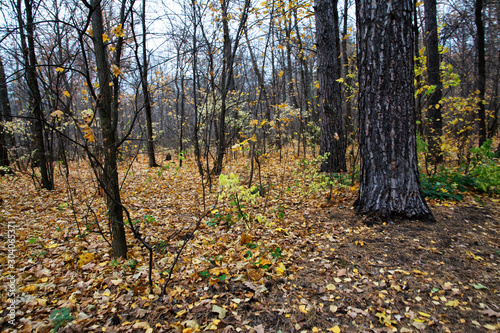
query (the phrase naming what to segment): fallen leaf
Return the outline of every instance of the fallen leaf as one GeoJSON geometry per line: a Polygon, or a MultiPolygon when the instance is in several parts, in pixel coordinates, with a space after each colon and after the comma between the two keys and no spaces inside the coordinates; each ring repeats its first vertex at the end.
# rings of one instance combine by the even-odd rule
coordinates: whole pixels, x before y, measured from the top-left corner
{"type": "Polygon", "coordinates": [[[218,313],[218,317],[220,320],[224,319],[227,313],[227,310],[219,306],[214,304],[212,307],[212,312],[218,313]]]}
{"type": "Polygon", "coordinates": [[[479,312],[482,313],[484,315],[486,315],[490,317],[493,317],[500,318],[500,312],[497,312],[489,308],[487,310],[481,311],[479,312]]]}

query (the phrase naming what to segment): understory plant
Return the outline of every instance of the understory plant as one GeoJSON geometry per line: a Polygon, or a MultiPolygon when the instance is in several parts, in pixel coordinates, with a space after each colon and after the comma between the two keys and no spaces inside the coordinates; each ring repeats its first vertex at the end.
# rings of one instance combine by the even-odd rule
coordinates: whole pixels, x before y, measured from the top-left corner
{"type": "MultiPolygon", "coordinates": [[[[246,210],[245,203],[254,204],[260,196],[260,192],[256,186],[248,188],[240,184],[240,180],[237,174],[232,173],[228,176],[223,174],[220,175],[219,180],[220,191],[218,199],[220,201],[227,199],[232,209],[236,214],[236,219],[245,221],[247,227],[250,227],[252,220],[246,210]]],[[[259,222],[265,222],[265,216],[258,215],[254,218],[259,222]]],[[[225,219],[229,222],[231,219],[226,214],[225,219]]]]}
{"type": "Polygon", "coordinates": [[[426,197],[439,200],[455,200],[459,201],[463,199],[463,193],[467,192],[476,191],[482,192],[491,195],[500,193],[500,164],[498,159],[492,151],[492,140],[488,140],[480,147],[471,148],[471,157],[469,162],[461,164],[456,167],[441,166],[434,174],[421,173],[421,185],[423,193],[426,197]]]}

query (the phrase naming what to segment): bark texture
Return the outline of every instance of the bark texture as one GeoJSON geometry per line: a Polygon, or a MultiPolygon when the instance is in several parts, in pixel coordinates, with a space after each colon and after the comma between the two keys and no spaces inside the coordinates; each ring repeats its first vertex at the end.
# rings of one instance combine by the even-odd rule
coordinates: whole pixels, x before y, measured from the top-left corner
{"type": "Polygon", "coordinates": [[[434,163],[443,162],[440,145],[440,137],[442,134],[442,122],[441,107],[439,103],[442,97],[442,85],[440,75],[440,59],[437,26],[437,17],[436,0],[424,0],[426,40],[428,84],[436,87],[434,91],[430,96],[428,102],[429,107],[427,113],[427,118],[429,123],[428,130],[428,140],[429,152],[434,163]]]}
{"type": "Polygon", "coordinates": [[[342,115],[341,90],[340,82],[337,81],[341,76],[339,28],[338,23],[337,0],[315,0],[314,6],[316,25],[317,51],[318,70],[319,90],[318,94],[320,102],[320,123],[321,131],[320,154],[329,153],[328,157],[322,164],[320,171],[329,173],[346,171],[346,162],[345,155],[346,147],[345,142],[344,127],[342,115]]]}
{"type": "Polygon", "coordinates": [[[383,218],[394,217],[416,219],[435,220],[425,201],[420,188],[416,147],[413,52],[412,17],[412,0],[396,0],[389,2],[382,0],[356,0],[358,51],[360,136],[361,173],[359,195],[354,205],[360,214],[373,214],[383,218]]]}

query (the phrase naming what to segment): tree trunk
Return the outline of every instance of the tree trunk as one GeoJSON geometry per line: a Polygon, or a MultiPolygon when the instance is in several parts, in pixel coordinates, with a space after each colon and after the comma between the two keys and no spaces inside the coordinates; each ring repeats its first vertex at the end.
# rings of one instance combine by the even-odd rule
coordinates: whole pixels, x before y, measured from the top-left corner
{"type": "Polygon", "coordinates": [[[346,164],[345,153],[346,149],[342,114],[341,91],[340,83],[336,80],[341,77],[340,58],[340,47],[337,4],[337,0],[315,0],[314,7],[316,23],[317,54],[319,89],[318,95],[320,102],[320,121],[321,131],[320,154],[329,153],[328,158],[322,163],[320,171],[329,173],[346,171],[346,164]]]}
{"type": "Polygon", "coordinates": [[[9,100],[5,74],[3,60],[0,56],[0,175],[4,175],[8,173],[12,173],[8,156],[6,134],[4,130],[3,122],[9,118],[10,118],[11,112],[10,104],[9,100]]]}
{"type": "Polygon", "coordinates": [[[356,0],[356,8],[358,47],[359,90],[361,173],[359,195],[354,205],[359,213],[374,215],[384,218],[393,216],[414,219],[435,220],[425,201],[420,188],[416,147],[412,21],[412,0],[396,0],[389,2],[382,0],[356,0]]]}
{"type": "Polygon", "coordinates": [[[44,126],[45,120],[42,107],[42,99],[38,84],[37,71],[37,67],[38,63],[36,57],[34,35],[34,20],[32,10],[32,3],[28,0],[24,0],[26,16],[26,25],[23,24],[21,6],[21,0],[18,0],[18,18],[20,27],[21,39],[21,43],[23,50],[25,65],[25,74],[29,89],[30,103],[34,117],[33,124],[35,149],[34,154],[34,161],[40,168],[42,187],[48,190],[52,190],[54,186],[51,162],[47,155],[45,144],[44,126]],[[24,27],[26,30],[26,35],[24,32],[24,27]]]}
{"type": "Polygon", "coordinates": [[[98,109],[102,127],[104,155],[104,172],[102,181],[107,195],[107,203],[108,213],[112,236],[113,256],[118,257],[127,258],[127,246],[124,227],[123,216],[123,210],[121,204],[117,165],[117,133],[115,124],[118,116],[112,112],[117,112],[117,108],[113,108],[113,96],[112,87],[109,85],[111,76],[106,47],[103,41],[103,23],[102,12],[99,0],[92,0],[92,5],[94,9],[92,16],[93,41],[98,78],[100,90],[99,99],[96,104],[98,109]]]}
{"type": "Polygon", "coordinates": [[[152,111],[150,94],[148,80],[148,67],[149,67],[147,55],[147,47],[146,43],[147,39],[146,28],[146,0],[143,0],[142,3],[141,23],[142,25],[142,54],[143,59],[142,64],[141,79],[143,93],[144,97],[144,103],[146,120],[147,130],[147,152],[149,163],[149,167],[156,167],[160,166],[156,163],[155,157],[154,144],[153,138],[152,115],[152,111]]]}
{"type": "Polygon", "coordinates": [[[427,119],[429,123],[428,144],[431,157],[433,163],[438,163],[443,161],[440,144],[440,138],[442,134],[442,123],[441,106],[439,103],[442,97],[442,85],[440,75],[440,59],[437,26],[437,17],[436,0],[424,0],[426,40],[428,84],[436,87],[434,91],[429,97],[428,104],[427,119]]]}
{"type": "Polygon", "coordinates": [[[477,33],[477,39],[476,43],[477,51],[477,58],[478,78],[477,89],[479,92],[479,99],[480,99],[478,107],[479,111],[478,117],[479,127],[479,147],[486,141],[487,137],[485,108],[484,99],[485,101],[486,78],[485,42],[485,36],[484,25],[482,17],[483,0],[476,0],[475,5],[475,21],[477,33]]]}

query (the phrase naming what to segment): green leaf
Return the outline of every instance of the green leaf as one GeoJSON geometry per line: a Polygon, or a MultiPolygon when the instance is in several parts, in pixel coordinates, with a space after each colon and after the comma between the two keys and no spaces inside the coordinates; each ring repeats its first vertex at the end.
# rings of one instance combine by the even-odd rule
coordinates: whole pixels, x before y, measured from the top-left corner
{"type": "Polygon", "coordinates": [[[480,283],[476,284],[471,284],[473,283],[469,284],[474,287],[474,288],[478,290],[482,290],[486,289],[487,290],[488,288],[480,283]]]}

